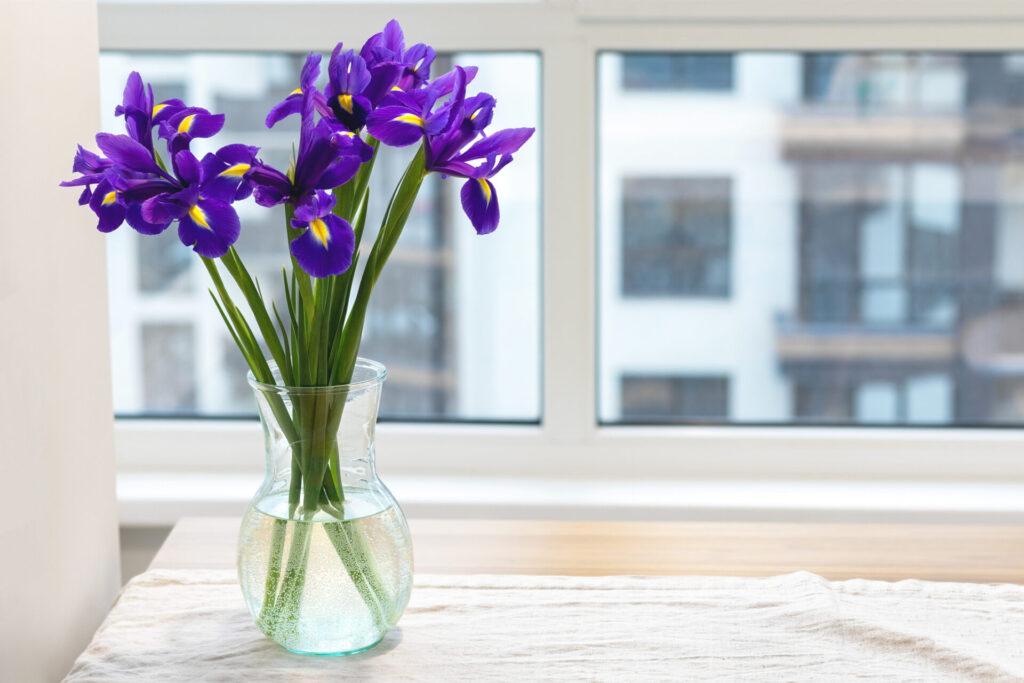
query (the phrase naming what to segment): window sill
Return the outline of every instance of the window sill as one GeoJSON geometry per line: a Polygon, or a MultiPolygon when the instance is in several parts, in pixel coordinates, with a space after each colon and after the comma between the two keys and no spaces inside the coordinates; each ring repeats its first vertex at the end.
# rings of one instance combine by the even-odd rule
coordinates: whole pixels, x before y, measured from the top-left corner
{"type": "MultiPolygon", "coordinates": [[[[1024,523],[1024,483],[889,482],[664,480],[640,480],[527,478],[422,476],[396,476],[385,479],[409,516],[448,518],[510,518],[529,519],[781,521],[805,522],[1024,523]]],[[[118,508],[122,527],[170,526],[182,516],[240,516],[260,482],[260,475],[240,473],[179,473],[149,472],[118,474],[118,508]]]]}

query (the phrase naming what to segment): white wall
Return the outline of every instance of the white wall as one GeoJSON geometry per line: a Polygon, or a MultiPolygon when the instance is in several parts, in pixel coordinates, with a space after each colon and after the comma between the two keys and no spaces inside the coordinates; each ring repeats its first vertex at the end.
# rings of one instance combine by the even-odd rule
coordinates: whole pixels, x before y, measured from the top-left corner
{"type": "Polygon", "coordinates": [[[119,582],[104,240],[95,230],[95,217],[76,203],[77,191],[56,186],[69,176],[76,142],[89,143],[99,126],[96,0],[16,1],[0,5],[0,89],[4,94],[0,117],[2,147],[0,217],[0,379],[0,469],[4,477],[4,513],[0,518],[0,678],[21,683],[60,680],[108,611],[119,582]]]}

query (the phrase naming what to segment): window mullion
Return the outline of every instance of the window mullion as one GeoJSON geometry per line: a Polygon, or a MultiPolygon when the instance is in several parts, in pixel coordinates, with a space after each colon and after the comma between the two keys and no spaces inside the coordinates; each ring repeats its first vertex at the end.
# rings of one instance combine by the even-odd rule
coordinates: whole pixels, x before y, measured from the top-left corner
{"type": "Polygon", "coordinates": [[[546,438],[554,442],[580,442],[593,432],[595,423],[596,388],[595,371],[596,328],[595,321],[595,262],[596,235],[594,201],[595,171],[596,63],[594,49],[579,35],[551,41],[543,49],[543,132],[544,136],[543,191],[544,200],[543,261],[543,329],[544,357],[543,424],[546,438]]]}

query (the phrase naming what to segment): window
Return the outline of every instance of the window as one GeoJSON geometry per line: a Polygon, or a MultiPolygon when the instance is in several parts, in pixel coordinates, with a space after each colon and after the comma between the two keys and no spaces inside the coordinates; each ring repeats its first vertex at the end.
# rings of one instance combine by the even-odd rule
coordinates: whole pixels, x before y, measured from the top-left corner
{"type": "Polygon", "coordinates": [[[729,292],[730,179],[690,179],[626,178],[623,189],[623,295],[628,296],[694,296],[727,297],[729,292]]]}
{"type": "Polygon", "coordinates": [[[711,99],[682,89],[653,98],[624,92],[647,69],[651,80],[663,79],[663,62],[635,60],[631,53],[604,53],[599,60],[599,415],[604,423],[707,420],[727,423],[973,425],[1024,423],[1024,406],[1007,397],[1024,393],[1024,373],[1012,358],[1024,349],[1016,331],[1021,291],[1024,149],[1014,141],[1024,132],[1014,114],[1024,78],[1008,55],[891,52],[773,53],[741,52],[731,55],[734,88],[711,99]],[[728,390],[698,389],[678,377],[729,376],[728,390]],[[675,380],[640,379],[638,371],[675,380]]]}
{"type": "Polygon", "coordinates": [[[624,419],[644,422],[722,420],[728,416],[729,382],[727,377],[666,377],[627,375],[622,378],[622,412],[624,419]]]}
{"type": "Polygon", "coordinates": [[[844,378],[827,377],[828,370],[794,380],[795,416],[802,421],[835,424],[857,423],[876,424],[910,423],[915,424],[942,424],[951,420],[954,410],[953,384],[950,377],[944,374],[921,374],[922,370],[911,365],[879,364],[874,366],[865,364],[855,368],[844,368],[844,378]]]}
{"type": "MultiPolygon", "coordinates": [[[[385,362],[390,373],[382,399],[382,415],[397,419],[538,421],[539,417],[539,279],[538,136],[497,179],[503,221],[498,233],[478,240],[459,207],[460,182],[429,176],[398,246],[374,293],[360,353],[385,362]]],[[[255,404],[245,380],[246,369],[209,298],[206,272],[170,229],[153,239],[122,229],[109,237],[110,285],[116,412],[121,415],[220,416],[254,414],[255,404]]],[[[227,115],[226,129],[211,141],[197,139],[192,146],[202,154],[234,141],[258,145],[263,159],[281,169],[288,166],[297,132],[292,118],[268,130],[263,124],[267,111],[295,86],[304,57],[297,54],[107,53],[102,56],[103,101],[112,111],[129,70],[137,70],[153,84],[157,101],[173,96],[227,115]]],[[[493,93],[501,103],[493,126],[537,125],[538,61],[534,54],[458,54],[458,62],[482,67],[474,85],[493,93]]],[[[282,302],[281,268],[286,258],[282,208],[264,209],[249,201],[236,205],[244,226],[237,248],[265,292],[282,302]]],[[[382,216],[390,192],[407,163],[408,150],[385,149],[378,160],[371,195],[370,220],[382,216]]],[[[105,130],[118,130],[121,122],[105,111],[105,130]]],[[[452,56],[434,62],[438,74],[451,68],[452,56]]]]}
{"type": "MultiPolygon", "coordinates": [[[[647,477],[699,472],[711,477],[1003,477],[1020,462],[1021,440],[1016,430],[872,429],[876,406],[908,405],[891,425],[983,426],[1021,423],[1024,389],[1014,357],[1024,336],[1014,311],[1024,300],[1024,182],[1016,111],[1024,102],[1024,57],[1018,51],[1024,15],[1002,2],[818,4],[611,2],[472,2],[440,19],[435,3],[232,3],[231,11],[201,0],[182,12],[132,0],[100,0],[100,45],[106,51],[215,51],[224,56],[269,49],[295,54],[342,39],[351,45],[398,16],[413,36],[448,52],[482,48],[533,60],[538,76],[529,93],[498,95],[504,111],[516,96],[543,112],[542,137],[500,177],[503,215],[507,193],[533,187],[544,223],[503,219],[503,236],[533,240],[502,273],[457,255],[456,268],[478,269],[516,294],[498,299],[466,296],[461,275],[454,280],[454,340],[463,324],[494,331],[493,320],[515,323],[480,344],[456,344],[452,371],[461,416],[527,415],[539,425],[382,424],[379,433],[385,473],[531,476],[583,472],[592,477],[619,476],[624,451],[647,477]],[[727,179],[729,184],[728,296],[624,295],[624,186],[627,179],[727,179]],[[805,319],[800,297],[805,166],[875,165],[871,174],[906,179],[867,191],[860,226],[839,240],[865,256],[845,263],[852,283],[836,287],[837,314],[821,303],[816,321],[805,319]],[[643,419],[622,414],[622,378],[729,377],[728,413],[720,426],[615,425],[643,419]],[[930,165],[956,187],[959,221],[949,233],[916,216],[915,177],[930,165]],[[943,388],[921,390],[941,419],[921,419],[909,395],[940,377],[943,388]],[[514,383],[532,384],[532,409],[481,409],[521,395],[514,383]],[[908,366],[905,376],[887,377],[868,366],[885,361],[908,366]],[[501,375],[470,378],[461,366],[493,363],[501,375]],[[948,253],[951,239],[961,248],[931,271],[925,252],[948,253]],[[877,227],[897,215],[902,226],[895,236],[877,227]],[[236,31],[239,13],[255,8],[245,31],[236,31]],[[531,163],[530,173],[513,181],[505,173],[531,163]],[[861,425],[850,429],[802,428],[807,424],[861,425]],[[957,281],[925,282],[951,270],[957,281]],[[715,68],[694,67],[707,57],[719,57],[715,68]],[[481,39],[479,25],[502,26],[481,39]],[[521,332],[523,321],[537,321],[539,329],[521,332]]],[[[258,471],[259,431],[250,422],[119,420],[119,459],[127,468],[211,468],[211,433],[220,463],[233,472],[258,471]]],[[[199,368],[230,363],[232,349],[207,342],[203,325],[194,330],[199,368]]],[[[418,392],[408,399],[425,419],[447,398],[418,392]]],[[[180,275],[174,286],[205,290],[203,279],[180,275]]],[[[198,404],[214,416],[228,408],[205,400],[200,382],[198,404]]],[[[141,356],[115,357],[115,366],[141,367],[141,356]]],[[[522,81],[518,70],[499,73],[502,85],[522,81]]],[[[403,402],[390,414],[408,416],[415,410],[403,402]]],[[[451,236],[487,246],[456,229],[451,236]]],[[[126,262],[111,260],[112,276],[126,262]]]]}
{"type": "Polygon", "coordinates": [[[722,54],[624,54],[623,61],[623,88],[630,90],[660,90],[727,91],[733,89],[733,55],[722,54]]]}
{"type": "Polygon", "coordinates": [[[946,54],[851,53],[810,53],[803,57],[803,95],[805,103],[824,108],[848,108],[865,114],[882,112],[921,111],[959,111],[964,104],[967,76],[964,58],[946,54]]]}
{"type": "MultiPolygon", "coordinates": [[[[906,324],[948,328],[956,323],[959,299],[987,285],[960,274],[960,252],[992,249],[979,239],[961,245],[962,182],[959,169],[951,164],[926,163],[903,165],[881,163],[813,162],[802,165],[801,308],[803,320],[823,323],[906,324]]],[[[966,218],[977,220],[976,214],[965,212],[966,218]]]]}

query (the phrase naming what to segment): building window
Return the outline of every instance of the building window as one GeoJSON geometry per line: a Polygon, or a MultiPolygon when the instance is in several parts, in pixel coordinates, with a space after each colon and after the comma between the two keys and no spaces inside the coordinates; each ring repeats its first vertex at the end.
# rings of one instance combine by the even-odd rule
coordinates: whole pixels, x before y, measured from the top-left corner
{"type": "Polygon", "coordinates": [[[729,54],[658,54],[632,53],[623,56],[623,88],[634,90],[683,90],[721,92],[727,92],[733,90],[733,57],[729,54]]]}
{"type": "Polygon", "coordinates": [[[871,162],[808,162],[802,166],[803,197],[801,219],[801,268],[800,289],[802,318],[805,322],[881,326],[911,325],[945,329],[956,323],[961,298],[975,300],[981,289],[991,290],[990,284],[961,271],[961,213],[966,214],[976,237],[968,252],[984,258],[992,238],[982,239],[991,232],[987,217],[963,209],[960,170],[949,164],[923,163],[902,165],[871,162]]]}
{"type": "Polygon", "coordinates": [[[835,72],[842,58],[842,54],[832,53],[808,54],[803,61],[803,94],[806,102],[823,102],[828,101],[833,84],[835,72]]]}
{"type": "Polygon", "coordinates": [[[728,297],[730,292],[731,181],[725,178],[627,178],[623,185],[622,222],[623,228],[623,248],[622,271],[623,294],[627,296],[665,296],[728,297]]]}
{"type": "MultiPolygon", "coordinates": [[[[803,98],[805,103],[837,109],[852,108],[860,114],[868,114],[876,112],[905,113],[920,111],[939,112],[959,112],[968,96],[966,84],[969,68],[965,69],[963,60],[956,55],[891,53],[809,53],[803,58],[802,81],[803,98]]],[[[974,78],[974,89],[982,82],[990,83],[997,70],[989,67],[983,79],[974,78]]]]}
{"type": "Polygon", "coordinates": [[[622,378],[641,363],[665,376],[726,375],[731,381],[730,424],[1020,424],[1024,417],[1024,373],[1018,360],[1024,351],[1020,309],[1024,302],[1024,150],[1018,118],[1024,74],[1020,55],[894,52],[735,53],[735,89],[727,96],[710,98],[663,92],[656,99],[631,97],[619,78],[630,54],[606,53],[599,57],[598,251],[599,419],[605,424],[641,418],[621,403],[622,378]]]}
{"type": "Polygon", "coordinates": [[[941,373],[916,373],[911,369],[894,365],[887,368],[883,365],[875,366],[850,367],[839,376],[829,377],[827,372],[817,377],[803,377],[793,384],[794,416],[802,421],[838,424],[856,423],[863,424],[940,424],[948,422],[954,415],[955,386],[951,376],[941,373]]]}
{"type": "Polygon", "coordinates": [[[719,376],[660,376],[624,375],[621,380],[621,408],[624,421],[678,422],[682,421],[727,420],[729,412],[729,378],[719,376]]]}

